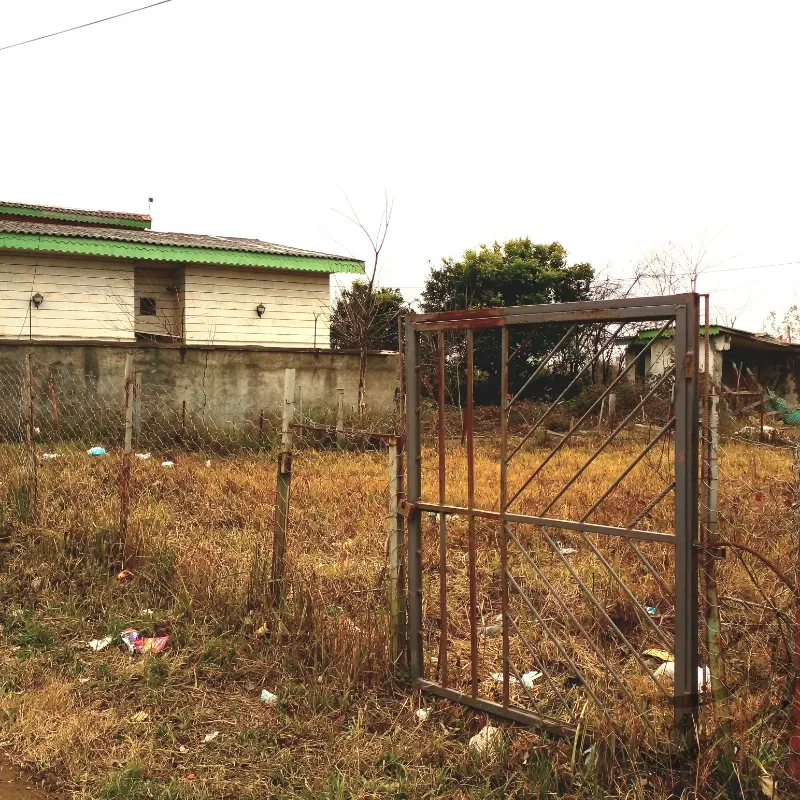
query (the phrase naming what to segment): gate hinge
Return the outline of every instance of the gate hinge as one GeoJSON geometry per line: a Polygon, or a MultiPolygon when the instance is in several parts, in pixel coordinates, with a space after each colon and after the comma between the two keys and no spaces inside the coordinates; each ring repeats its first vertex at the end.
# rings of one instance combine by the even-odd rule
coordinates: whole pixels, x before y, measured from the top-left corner
{"type": "Polygon", "coordinates": [[[691,351],[686,352],[684,359],[684,374],[686,378],[695,378],[695,363],[694,352],[690,350],[691,351]]]}

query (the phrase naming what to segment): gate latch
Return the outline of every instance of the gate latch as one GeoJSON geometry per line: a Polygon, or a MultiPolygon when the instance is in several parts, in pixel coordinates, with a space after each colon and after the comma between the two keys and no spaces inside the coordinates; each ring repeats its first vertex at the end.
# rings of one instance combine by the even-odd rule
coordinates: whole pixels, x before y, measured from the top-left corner
{"type": "Polygon", "coordinates": [[[401,499],[398,505],[398,513],[407,519],[411,519],[419,511],[414,504],[405,499],[401,499]]]}

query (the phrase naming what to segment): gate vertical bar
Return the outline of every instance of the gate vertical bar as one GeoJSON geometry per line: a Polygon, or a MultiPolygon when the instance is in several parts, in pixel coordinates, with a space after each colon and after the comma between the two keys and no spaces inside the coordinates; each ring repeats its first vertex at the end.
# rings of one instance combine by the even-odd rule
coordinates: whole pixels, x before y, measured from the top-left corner
{"type": "Polygon", "coordinates": [[[690,739],[695,737],[698,707],[698,563],[696,547],[698,530],[698,386],[697,375],[699,341],[698,337],[699,297],[695,294],[690,297],[688,304],[679,306],[676,315],[675,452],[675,517],[676,543],[675,566],[675,661],[674,694],[676,727],[690,739]]]}
{"type": "Polygon", "coordinates": [[[474,387],[473,383],[474,361],[474,336],[472,328],[466,331],[467,357],[467,372],[466,379],[467,401],[466,428],[467,458],[468,508],[468,549],[470,636],[471,670],[471,695],[473,700],[477,698],[478,686],[477,608],[476,563],[476,539],[474,510],[475,502],[474,457],[474,387]]]}
{"type": "MultiPolygon", "coordinates": [[[[420,335],[411,320],[406,320],[406,411],[407,457],[407,499],[410,504],[418,502],[421,496],[421,454],[419,353],[420,335]]],[[[421,554],[421,515],[417,512],[409,515],[407,526],[408,540],[408,613],[409,673],[413,682],[423,676],[421,554]]]]}
{"type": "Polygon", "coordinates": [[[398,674],[405,665],[406,649],[405,553],[404,528],[404,519],[399,509],[403,498],[404,471],[403,464],[403,437],[395,436],[389,441],[388,450],[389,490],[389,558],[390,594],[389,598],[391,618],[390,656],[398,674]]]}
{"type": "Polygon", "coordinates": [[[437,404],[438,460],[439,516],[439,562],[440,584],[439,590],[440,600],[440,636],[439,671],[441,686],[448,688],[448,640],[449,634],[447,600],[447,560],[446,517],[444,511],[446,499],[445,407],[445,331],[439,331],[437,338],[438,360],[438,400],[437,404]]]}
{"type": "Polygon", "coordinates": [[[508,475],[507,448],[508,405],[509,397],[508,374],[508,327],[504,325],[501,329],[501,382],[500,413],[500,515],[501,583],[502,635],[503,657],[502,665],[503,683],[503,706],[506,710],[509,704],[510,686],[509,665],[509,624],[508,573],[507,569],[508,535],[507,524],[504,516],[507,509],[507,481],[508,475]]]}

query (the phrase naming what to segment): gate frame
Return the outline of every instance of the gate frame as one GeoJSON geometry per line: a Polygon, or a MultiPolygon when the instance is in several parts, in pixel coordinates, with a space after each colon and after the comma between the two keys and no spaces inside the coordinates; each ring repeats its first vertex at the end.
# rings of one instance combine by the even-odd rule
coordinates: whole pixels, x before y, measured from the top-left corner
{"type": "MultiPolygon", "coordinates": [[[[676,729],[693,740],[698,716],[698,626],[699,622],[698,583],[699,475],[699,326],[700,296],[696,292],[678,295],[496,308],[409,315],[405,320],[408,555],[408,626],[409,672],[414,687],[513,721],[539,726],[559,735],[574,736],[577,726],[509,704],[508,613],[506,576],[503,572],[503,704],[478,697],[474,668],[471,695],[423,679],[422,538],[421,511],[440,512],[440,527],[447,511],[467,516],[472,541],[476,516],[500,521],[501,559],[504,568],[508,541],[505,521],[624,536],[635,539],[673,543],[675,555],[675,668],[673,697],[676,729]],[[508,326],[558,322],[570,323],[623,322],[675,321],[674,455],[675,459],[675,535],[507,513],[506,469],[508,389],[508,326]],[[467,335],[467,400],[466,423],[469,496],[467,509],[445,505],[442,491],[438,504],[421,501],[421,428],[420,333],[437,332],[440,340],[446,330],[465,330],[467,335]],[[486,511],[474,508],[472,413],[472,339],[474,330],[500,327],[502,332],[501,399],[501,512],[486,511]]],[[[474,665],[476,624],[474,588],[471,584],[470,622],[474,665]]],[[[438,396],[440,431],[443,427],[442,395],[438,396]]],[[[474,570],[470,570],[470,582],[474,584],[474,570]]]]}

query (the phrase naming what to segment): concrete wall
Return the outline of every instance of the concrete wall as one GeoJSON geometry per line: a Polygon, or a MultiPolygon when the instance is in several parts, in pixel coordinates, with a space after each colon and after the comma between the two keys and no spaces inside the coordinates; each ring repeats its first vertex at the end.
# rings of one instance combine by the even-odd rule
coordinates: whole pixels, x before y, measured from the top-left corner
{"type": "MultiPolygon", "coordinates": [[[[346,407],[356,406],[359,356],[357,352],[290,348],[203,347],[138,343],[133,344],[85,343],[1,342],[0,347],[0,390],[0,405],[8,405],[12,415],[18,411],[19,388],[20,378],[24,373],[26,353],[31,353],[38,404],[48,404],[48,380],[55,374],[57,395],[83,396],[92,409],[122,407],[124,363],[128,351],[133,355],[134,369],[141,372],[142,417],[152,416],[158,407],[168,416],[177,414],[184,400],[190,413],[216,425],[232,422],[237,425],[247,422],[257,425],[261,411],[273,418],[280,417],[283,401],[284,369],[296,368],[296,388],[301,389],[304,408],[337,406],[337,388],[343,388],[346,407]]],[[[384,352],[369,355],[367,378],[367,402],[370,410],[385,411],[392,408],[396,383],[397,354],[384,352]]]]}

